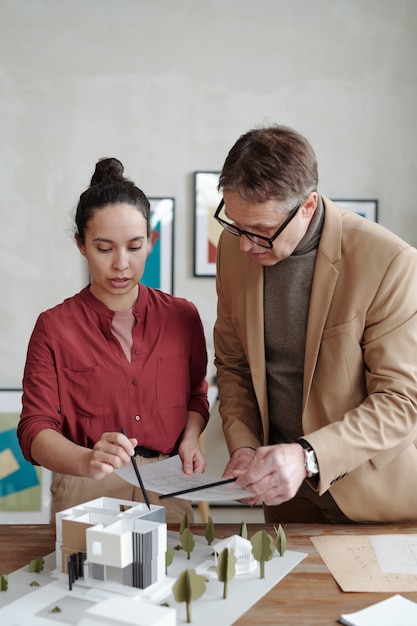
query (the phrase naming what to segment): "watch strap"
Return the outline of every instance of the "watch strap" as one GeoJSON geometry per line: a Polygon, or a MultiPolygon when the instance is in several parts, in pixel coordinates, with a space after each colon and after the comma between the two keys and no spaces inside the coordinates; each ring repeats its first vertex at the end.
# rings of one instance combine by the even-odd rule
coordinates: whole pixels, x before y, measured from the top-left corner
{"type": "Polygon", "coordinates": [[[297,439],[297,443],[299,443],[305,450],[310,451],[314,451],[311,445],[305,439],[301,438],[299,439],[297,439]]]}
{"type": "Polygon", "coordinates": [[[304,465],[307,472],[307,477],[310,478],[315,477],[318,481],[319,477],[319,469],[315,453],[313,447],[304,439],[301,438],[296,441],[303,447],[305,457],[304,461],[304,465]]]}

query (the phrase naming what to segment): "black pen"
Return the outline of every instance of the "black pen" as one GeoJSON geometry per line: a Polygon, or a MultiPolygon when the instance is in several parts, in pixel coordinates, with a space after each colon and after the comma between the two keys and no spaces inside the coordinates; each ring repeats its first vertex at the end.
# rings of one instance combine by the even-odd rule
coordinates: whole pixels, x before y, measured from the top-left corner
{"type": "Polygon", "coordinates": [[[182,490],[167,494],[160,495],[158,499],[163,499],[197,491],[202,490],[209,488],[223,485],[237,481],[237,477],[228,479],[224,479],[216,482],[200,485],[202,486],[194,487],[182,490]]]}
{"type": "MultiPolygon", "coordinates": [[[[132,457],[131,455],[131,461],[137,478],[144,498],[145,502],[147,505],[149,510],[151,509],[150,504],[148,496],[141,477],[136,461],[134,454],[132,457]]],[[[123,434],[127,437],[126,429],[122,427],[121,430],[122,434],[123,434]]]]}

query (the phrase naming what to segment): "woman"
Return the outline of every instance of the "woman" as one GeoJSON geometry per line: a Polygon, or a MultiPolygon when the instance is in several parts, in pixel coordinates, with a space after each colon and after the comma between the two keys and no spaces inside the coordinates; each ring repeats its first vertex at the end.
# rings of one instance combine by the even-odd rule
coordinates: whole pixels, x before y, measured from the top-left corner
{"type": "MultiPolygon", "coordinates": [[[[116,158],[99,160],[89,187],[80,197],[76,212],[76,240],[79,251],[86,258],[92,283],[79,293],[39,316],[29,343],[23,382],[23,408],[18,428],[18,436],[23,453],[29,461],[52,470],[53,520],[56,512],[100,496],[142,501],[140,490],[122,480],[113,470],[127,464],[134,453],[139,464],[154,462],[179,452],[185,474],[199,473],[204,470],[205,460],[199,445],[199,437],[209,418],[206,376],[207,359],[203,327],[195,306],[189,302],[140,284],[146,262],[150,231],[150,204],[143,192],[123,176],[124,167],[116,158]],[[129,437],[120,433],[124,427],[129,437]]],[[[186,510],[192,519],[192,509],[185,500],[165,500],[167,522],[180,521],[186,510]]],[[[149,493],[150,501],[159,505],[158,495],[149,493]]]]}

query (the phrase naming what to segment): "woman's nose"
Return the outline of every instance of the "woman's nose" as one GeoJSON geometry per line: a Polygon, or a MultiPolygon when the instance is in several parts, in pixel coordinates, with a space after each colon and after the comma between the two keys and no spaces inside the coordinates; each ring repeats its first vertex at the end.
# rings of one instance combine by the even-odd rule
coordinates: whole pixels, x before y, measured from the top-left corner
{"type": "Polygon", "coordinates": [[[124,269],[129,266],[128,265],[128,260],[127,253],[124,251],[119,251],[121,252],[117,252],[114,258],[114,262],[113,265],[118,269],[124,269]]]}

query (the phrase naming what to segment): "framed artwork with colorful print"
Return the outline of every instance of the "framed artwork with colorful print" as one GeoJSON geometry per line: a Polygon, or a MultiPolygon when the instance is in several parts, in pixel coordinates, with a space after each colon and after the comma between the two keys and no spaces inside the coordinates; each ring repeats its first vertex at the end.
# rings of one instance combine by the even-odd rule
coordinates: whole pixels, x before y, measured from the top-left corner
{"type": "Polygon", "coordinates": [[[174,253],[174,231],[175,209],[175,200],[171,197],[149,197],[151,208],[151,228],[149,252],[143,276],[140,282],[145,285],[159,289],[168,293],[173,294],[174,290],[174,269],[173,265],[174,253]]]}
{"type": "Polygon", "coordinates": [[[22,391],[18,389],[0,389],[0,524],[33,523],[50,523],[51,499],[50,486],[52,473],[44,468],[33,465],[24,458],[18,441],[16,432],[21,410],[21,401],[22,391]]]}
{"type": "Polygon", "coordinates": [[[217,189],[220,172],[199,171],[194,173],[194,223],[195,227],[194,238],[194,276],[199,277],[210,277],[215,276],[216,270],[216,256],[217,244],[222,228],[213,217],[221,198],[221,194],[217,189]]]}
{"type": "Polygon", "coordinates": [[[333,202],[344,208],[346,208],[372,221],[377,222],[378,220],[378,200],[374,199],[333,199],[332,197],[333,202]]]}

